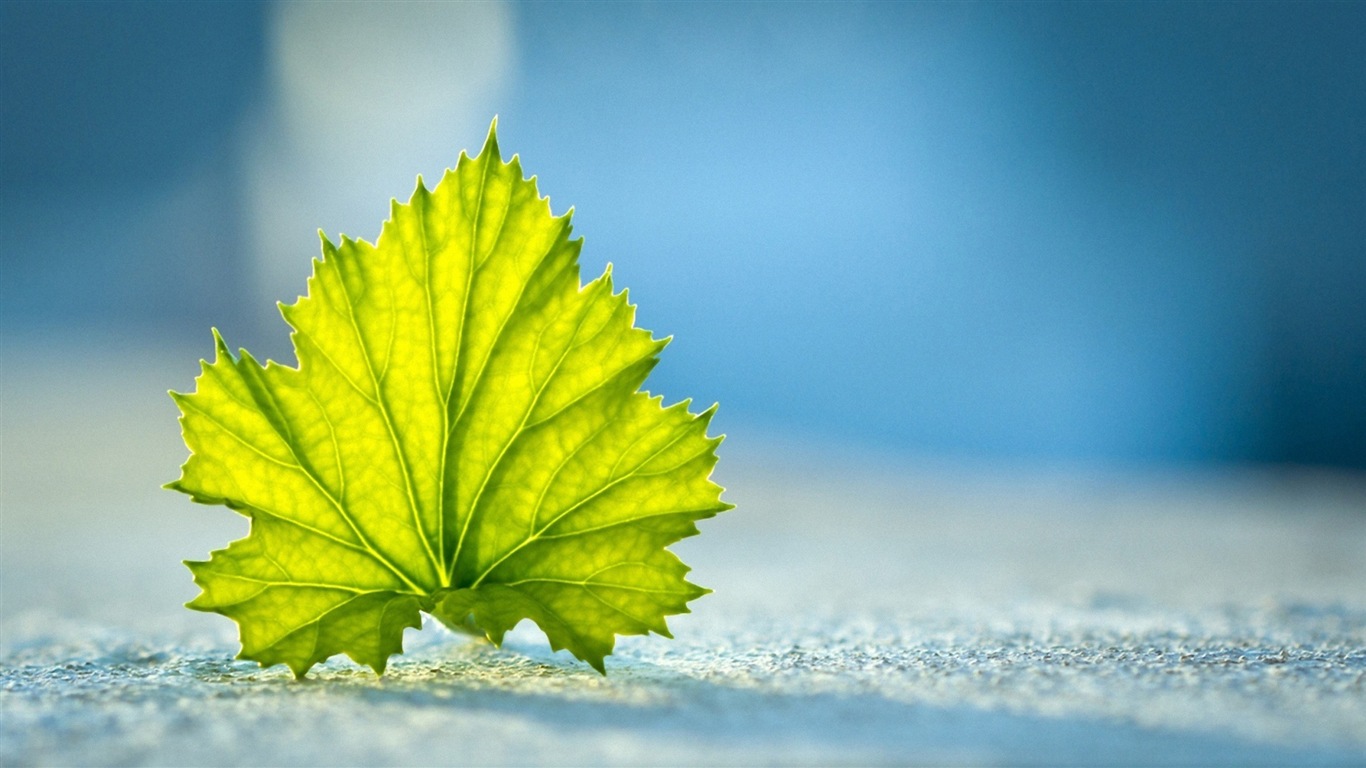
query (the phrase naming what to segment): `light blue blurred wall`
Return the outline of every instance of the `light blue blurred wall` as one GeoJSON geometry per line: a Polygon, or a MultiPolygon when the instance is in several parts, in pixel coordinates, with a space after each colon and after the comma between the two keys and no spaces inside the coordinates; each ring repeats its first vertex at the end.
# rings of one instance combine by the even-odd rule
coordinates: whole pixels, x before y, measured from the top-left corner
{"type": "MultiPolygon", "coordinates": [[[[296,237],[298,266],[305,271],[318,225],[373,238],[389,195],[406,196],[412,175],[440,170],[424,131],[401,130],[367,105],[422,101],[462,107],[428,112],[451,162],[496,111],[503,148],[520,154],[559,212],[573,204],[587,273],[614,262],[617,284],[630,288],[644,326],[676,337],[649,386],[667,397],[722,401],[720,427],[828,436],[933,455],[1111,462],[1292,461],[1366,467],[1366,141],[1365,9],[1358,5],[784,4],[544,4],[453,17],[448,35],[394,36],[395,57],[432,47],[433,72],[389,77],[394,92],[369,98],[363,76],[387,66],[383,48],[350,49],[286,6],[204,6],[178,16],[162,6],[7,6],[5,21],[3,227],[15,237],[4,253],[0,321],[7,332],[122,323],[154,340],[168,328],[223,326],[240,342],[281,356],[285,337],[269,301],[297,293],[262,279],[261,243],[296,237]],[[262,174],[262,146],[277,169],[305,154],[311,121],[283,117],[282,60],[302,46],[328,55],[338,115],[315,115],[320,138],[341,122],[389,164],[412,166],[362,181],[337,170],[363,161],[341,149],[273,179],[262,174]],[[445,80],[465,52],[499,50],[499,66],[475,99],[445,80]],[[104,52],[98,61],[41,42],[99,13],[80,40],[104,52]],[[262,230],[259,201],[284,190],[300,210],[262,230]],[[129,51],[110,31],[110,19],[134,18],[150,40],[129,51]],[[88,168],[113,146],[130,152],[128,163],[88,168]],[[204,221],[188,234],[168,235],[184,217],[204,221]]],[[[395,34],[405,24],[371,12],[362,23],[395,34]]]]}

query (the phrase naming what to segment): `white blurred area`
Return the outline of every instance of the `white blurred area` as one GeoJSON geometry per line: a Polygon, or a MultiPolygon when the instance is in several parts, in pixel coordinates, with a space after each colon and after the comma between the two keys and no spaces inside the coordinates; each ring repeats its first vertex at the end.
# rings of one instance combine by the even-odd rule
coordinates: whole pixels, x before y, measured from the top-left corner
{"type": "Polygon", "coordinates": [[[274,4],[270,21],[265,105],[244,130],[244,176],[249,251],[255,271],[256,301],[289,303],[304,290],[312,256],[319,254],[318,229],[334,239],[341,233],[373,242],[388,211],[387,199],[408,200],[420,172],[432,185],[457,159],[462,148],[476,153],[500,101],[515,73],[514,15],[506,4],[479,2],[348,3],[301,2],[274,4]]]}

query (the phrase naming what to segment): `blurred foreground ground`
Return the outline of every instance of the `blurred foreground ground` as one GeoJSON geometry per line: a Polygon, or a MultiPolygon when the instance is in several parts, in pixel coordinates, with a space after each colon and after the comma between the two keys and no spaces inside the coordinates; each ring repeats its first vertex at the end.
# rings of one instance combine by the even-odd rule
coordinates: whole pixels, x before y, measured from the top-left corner
{"type": "Polygon", "coordinates": [[[678,639],[625,638],[603,677],[564,654],[550,654],[537,630],[521,626],[500,651],[433,628],[407,633],[407,652],[382,679],[345,661],[332,660],[299,684],[285,671],[233,660],[236,634],[229,620],[181,608],[196,591],[180,559],[196,559],[246,532],[245,521],[223,508],[201,507],[160,488],[185,457],[167,388],[188,389],[200,350],[149,354],[111,340],[76,350],[3,338],[3,495],[0,500],[0,764],[494,764],[867,763],[1366,764],[1366,480],[1362,476],[1278,470],[1125,474],[936,464],[760,439],[733,425],[717,475],[738,510],[703,524],[703,535],[675,546],[712,594],[670,623],[678,639]]]}

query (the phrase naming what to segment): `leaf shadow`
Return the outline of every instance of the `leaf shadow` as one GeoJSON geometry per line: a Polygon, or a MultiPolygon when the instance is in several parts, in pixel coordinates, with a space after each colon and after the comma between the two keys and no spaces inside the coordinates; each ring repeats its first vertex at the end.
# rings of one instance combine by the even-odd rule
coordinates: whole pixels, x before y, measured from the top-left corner
{"type": "Polygon", "coordinates": [[[1058,715],[920,698],[914,690],[894,694],[876,681],[860,686],[833,668],[809,667],[787,673],[746,661],[744,655],[655,642],[623,643],[606,677],[538,642],[513,642],[503,649],[437,637],[414,643],[383,678],[341,659],[321,665],[305,681],[295,681],[289,671],[231,659],[220,644],[196,648],[128,642],[13,656],[0,669],[9,714],[38,713],[42,728],[25,728],[22,717],[2,729],[12,755],[47,756],[42,762],[83,762],[96,753],[102,763],[253,764],[314,764],[346,761],[365,764],[424,763],[748,764],[759,763],[1360,765],[1361,744],[1283,745],[1230,732],[1152,726],[1077,712],[1058,715]]]}
{"type": "MultiPolygon", "coordinates": [[[[530,646],[495,649],[483,643],[420,648],[394,665],[382,679],[350,665],[319,669],[311,685],[374,707],[395,706],[463,715],[477,714],[532,722],[538,727],[587,739],[593,734],[644,734],[662,747],[658,758],[668,762],[668,745],[706,745],[715,760],[746,761],[876,763],[1060,764],[1357,765],[1362,755],[1347,746],[1302,747],[1260,742],[1238,734],[1155,728],[1105,717],[1057,716],[899,700],[876,690],[809,689],[707,674],[706,670],[622,654],[604,677],[566,655],[530,646]]],[[[283,675],[271,685],[294,685],[283,675]]]]}

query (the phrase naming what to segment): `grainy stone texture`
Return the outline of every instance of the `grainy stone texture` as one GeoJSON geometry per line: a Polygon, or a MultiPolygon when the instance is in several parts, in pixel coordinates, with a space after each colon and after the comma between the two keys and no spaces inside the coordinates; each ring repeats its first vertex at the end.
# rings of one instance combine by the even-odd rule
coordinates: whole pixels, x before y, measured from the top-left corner
{"type": "Polygon", "coordinates": [[[676,546],[699,582],[718,591],[670,623],[678,639],[624,638],[603,677],[564,654],[551,654],[534,628],[520,627],[501,651],[431,627],[407,633],[408,650],[382,679],[341,659],[320,666],[301,684],[284,671],[233,660],[234,631],[228,620],[180,608],[196,591],[179,560],[199,557],[246,532],[240,517],[157,489],[183,457],[166,387],[187,388],[194,366],[84,350],[61,357],[7,341],[3,371],[3,484],[0,499],[0,764],[673,764],[684,763],[1178,764],[1366,765],[1366,480],[1352,476],[1262,471],[1124,474],[957,465],[862,456],[834,445],[804,451],[789,441],[761,442],[736,425],[717,474],[740,509],[703,525],[703,535],[676,546]]]}

